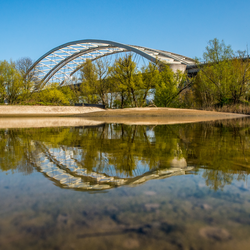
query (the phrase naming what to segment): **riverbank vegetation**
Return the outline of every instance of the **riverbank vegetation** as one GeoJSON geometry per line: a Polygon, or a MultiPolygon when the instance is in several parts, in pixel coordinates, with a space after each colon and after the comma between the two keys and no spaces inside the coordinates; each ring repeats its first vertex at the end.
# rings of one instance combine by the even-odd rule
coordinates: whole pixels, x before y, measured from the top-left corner
{"type": "Polygon", "coordinates": [[[45,85],[38,80],[36,73],[27,71],[32,64],[31,58],[23,58],[15,62],[0,61],[0,103],[16,104],[21,105],[74,105],[74,103],[99,103],[111,108],[139,107],[148,106],[190,108],[242,113],[250,114],[250,60],[246,52],[239,51],[233,52],[231,46],[227,45],[222,41],[215,39],[209,42],[203,55],[203,63],[197,59],[197,63],[199,70],[196,75],[191,76],[184,72],[179,71],[173,72],[170,67],[159,62],[154,64],[150,62],[146,65],[140,67],[132,59],[132,55],[128,54],[115,60],[112,64],[109,60],[99,59],[93,62],[88,60],[83,64],[80,70],[80,78],[75,86],[73,82],[67,86],[60,86],[60,83],[54,83],[49,85],[45,85]]]}

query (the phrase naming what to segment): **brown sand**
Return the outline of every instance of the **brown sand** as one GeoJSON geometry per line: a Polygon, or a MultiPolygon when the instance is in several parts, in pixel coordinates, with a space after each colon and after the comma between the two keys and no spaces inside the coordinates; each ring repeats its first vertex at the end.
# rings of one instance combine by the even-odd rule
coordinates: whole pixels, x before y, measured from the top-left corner
{"type": "Polygon", "coordinates": [[[174,124],[193,123],[198,122],[213,121],[218,120],[233,119],[224,117],[222,118],[216,117],[218,118],[212,117],[200,117],[202,118],[194,117],[144,117],[95,117],[83,117],[86,119],[90,121],[96,122],[109,123],[113,123],[131,125],[161,125],[174,124]]]}
{"type": "Polygon", "coordinates": [[[160,108],[131,108],[115,110],[105,110],[91,107],[57,106],[0,106],[0,128],[14,128],[37,127],[47,127],[70,126],[96,126],[105,123],[121,123],[126,124],[149,125],[171,124],[199,122],[234,118],[247,117],[246,115],[239,114],[208,111],[204,111],[188,109],[160,108]]]}
{"type": "Polygon", "coordinates": [[[62,116],[77,115],[87,113],[95,112],[99,111],[100,112],[105,111],[102,109],[94,107],[64,106],[30,106],[22,105],[24,106],[18,105],[1,105],[0,108],[0,117],[42,117],[40,116],[46,117],[50,116],[55,117],[62,116]]]}
{"type": "Polygon", "coordinates": [[[210,111],[205,111],[190,109],[161,108],[126,108],[128,109],[107,110],[100,112],[87,113],[79,115],[73,115],[79,117],[83,117],[90,120],[101,121],[108,123],[115,123],[134,124],[149,125],[156,124],[154,125],[167,124],[186,123],[206,121],[226,119],[245,117],[247,117],[246,115],[231,113],[226,113],[210,111]]]}
{"type": "Polygon", "coordinates": [[[73,116],[90,117],[152,117],[179,117],[195,117],[199,119],[200,117],[227,118],[234,118],[246,116],[246,115],[239,114],[233,113],[227,113],[211,111],[207,111],[191,109],[187,109],[167,108],[151,108],[145,107],[147,108],[136,108],[114,109],[109,109],[99,112],[87,113],[76,115],[73,116]]]}
{"type": "Polygon", "coordinates": [[[0,118],[0,129],[7,128],[32,128],[53,127],[65,127],[94,126],[98,126],[104,123],[105,122],[92,120],[87,120],[83,118],[75,117],[3,117],[5,118],[0,118]]]}
{"type": "Polygon", "coordinates": [[[115,109],[109,109],[101,112],[87,113],[73,116],[80,116],[90,120],[100,121],[108,123],[121,123],[131,125],[131,124],[142,125],[155,125],[168,124],[187,123],[207,121],[226,119],[245,117],[247,117],[246,115],[230,113],[226,113],[211,111],[207,111],[191,109],[162,108],[145,108],[137,108],[115,109]]]}

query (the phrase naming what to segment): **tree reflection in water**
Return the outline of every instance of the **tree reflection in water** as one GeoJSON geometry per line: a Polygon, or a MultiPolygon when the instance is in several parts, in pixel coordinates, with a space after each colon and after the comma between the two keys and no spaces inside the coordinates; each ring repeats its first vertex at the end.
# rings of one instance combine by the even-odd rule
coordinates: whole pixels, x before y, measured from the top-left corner
{"type": "Polygon", "coordinates": [[[146,126],[115,124],[104,124],[98,127],[45,128],[37,129],[8,129],[0,131],[0,166],[2,171],[18,171],[28,174],[36,169],[52,180],[57,185],[63,188],[73,188],[79,190],[100,190],[125,185],[136,185],[151,179],[169,177],[175,175],[185,174],[198,172],[202,167],[203,175],[207,185],[215,190],[220,189],[232,182],[233,178],[244,179],[249,172],[250,143],[249,136],[249,119],[239,119],[191,124],[146,126]]]}

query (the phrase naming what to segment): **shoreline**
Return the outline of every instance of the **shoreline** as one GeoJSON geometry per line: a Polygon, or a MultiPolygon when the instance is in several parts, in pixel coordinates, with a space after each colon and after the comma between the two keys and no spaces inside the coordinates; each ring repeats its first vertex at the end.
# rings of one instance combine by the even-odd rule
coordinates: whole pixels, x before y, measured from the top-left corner
{"type": "Polygon", "coordinates": [[[53,107],[41,106],[28,106],[28,108],[23,106],[4,106],[6,110],[0,109],[0,129],[9,128],[31,128],[54,127],[73,127],[96,126],[101,126],[108,123],[113,123],[129,125],[159,125],[191,123],[221,120],[228,120],[238,118],[250,117],[246,115],[232,113],[225,113],[210,111],[205,111],[186,109],[162,108],[133,108],[114,110],[104,110],[99,108],[87,107],[77,107],[71,106],[63,107],[51,106],[53,107]]]}
{"type": "Polygon", "coordinates": [[[100,126],[104,124],[104,122],[100,121],[88,120],[83,118],[67,117],[2,117],[2,120],[0,117],[0,129],[8,129],[29,128],[36,128],[57,127],[79,127],[96,126],[100,126]]]}
{"type": "Polygon", "coordinates": [[[102,118],[80,117],[4,117],[0,119],[0,129],[14,129],[33,128],[68,127],[95,127],[104,126],[111,123],[129,125],[142,125],[151,126],[164,125],[185,124],[206,122],[225,121],[231,121],[237,119],[243,119],[245,117],[231,118],[219,118],[215,119],[207,118],[196,119],[188,118],[172,118],[156,117],[153,119],[148,117],[140,118],[131,118],[113,117],[109,118],[101,117],[102,118]]]}
{"type": "Polygon", "coordinates": [[[190,109],[166,108],[149,107],[139,108],[112,109],[103,109],[94,107],[64,106],[36,106],[14,105],[10,105],[6,106],[0,106],[0,118],[5,117],[99,117],[97,118],[103,117],[107,118],[108,117],[158,117],[190,117],[229,118],[246,117],[250,115],[239,114],[237,113],[226,113],[213,111],[209,111],[190,109]]]}
{"type": "Polygon", "coordinates": [[[7,117],[60,117],[76,115],[80,115],[86,113],[97,112],[101,112],[105,110],[99,108],[93,107],[70,106],[37,106],[15,105],[7,105],[5,106],[0,106],[0,118],[7,117]]]}
{"type": "Polygon", "coordinates": [[[231,118],[244,117],[248,117],[249,115],[234,113],[233,113],[210,111],[199,110],[191,109],[166,108],[149,107],[145,107],[143,108],[136,108],[114,109],[110,109],[102,110],[101,112],[95,111],[97,112],[78,114],[74,115],[74,117],[85,117],[92,118],[96,117],[100,118],[101,117],[105,118],[112,117],[132,117],[130,118],[138,117],[142,118],[143,117],[162,117],[167,118],[180,117],[184,118],[184,117],[188,118],[192,117],[223,118],[231,118]]]}

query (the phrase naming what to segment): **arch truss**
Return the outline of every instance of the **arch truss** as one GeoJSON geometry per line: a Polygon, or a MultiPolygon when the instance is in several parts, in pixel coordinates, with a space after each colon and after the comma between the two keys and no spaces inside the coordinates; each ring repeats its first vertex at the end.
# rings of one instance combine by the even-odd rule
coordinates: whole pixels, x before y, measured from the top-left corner
{"type": "Polygon", "coordinates": [[[84,62],[88,59],[93,61],[99,58],[110,55],[123,52],[133,52],[153,62],[160,61],[165,64],[176,65],[181,64],[186,66],[194,64],[194,60],[190,58],[177,54],[161,50],[152,49],[144,47],[131,45],[127,45],[115,42],[103,40],[91,40],[80,40],[67,43],[59,46],[49,51],[39,58],[31,67],[28,71],[35,71],[37,78],[45,84],[53,80],[62,84],[70,80],[75,73],[79,70],[84,62]]]}

